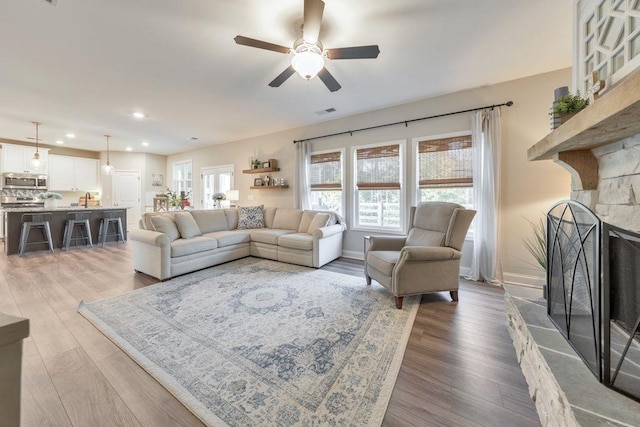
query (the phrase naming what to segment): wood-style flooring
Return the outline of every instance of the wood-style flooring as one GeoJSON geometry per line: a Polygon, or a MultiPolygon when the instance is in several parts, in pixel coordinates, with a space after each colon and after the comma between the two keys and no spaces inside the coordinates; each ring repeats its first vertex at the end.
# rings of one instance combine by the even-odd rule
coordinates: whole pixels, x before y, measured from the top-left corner
{"type": "MultiPolygon", "coordinates": [[[[203,424],[149,375],[77,313],[76,308],[81,300],[89,302],[120,294],[155,283],[155,279],[133,272],[131,248],[125,244],[92,249],[79,248],[52,254],[47,252],[29,253],[23,257],[0,255],[0,311],[30,319],[31,335],[24,342],[22,399],[22,426],[199,426],[203,424]]],[[[507,331],[502,289],[471,282],[461,281],[459,303],[451,303],[447,293],[426,295],[422,301],[384,421],[383,426],[529,426],[540,425],[507,331]]],[[[362,261],[339,259],[325,266],[326,270],[362,276],[362,261]]]]}

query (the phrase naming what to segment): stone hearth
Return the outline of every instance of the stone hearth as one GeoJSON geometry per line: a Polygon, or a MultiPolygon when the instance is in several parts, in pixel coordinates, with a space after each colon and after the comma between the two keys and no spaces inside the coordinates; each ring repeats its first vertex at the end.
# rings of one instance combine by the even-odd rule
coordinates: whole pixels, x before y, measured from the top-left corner
{"type": "Polygon", "coordinates": [[[505,285],[505,299],[509,332],[512,338],[519,362],[529,387],[530,396],[534,400],[542,425],[547,426],[640,426],[640,404],[606,387],[599,382],[547,317],[547,302],[542,297],[542,289],[505,285]]]}

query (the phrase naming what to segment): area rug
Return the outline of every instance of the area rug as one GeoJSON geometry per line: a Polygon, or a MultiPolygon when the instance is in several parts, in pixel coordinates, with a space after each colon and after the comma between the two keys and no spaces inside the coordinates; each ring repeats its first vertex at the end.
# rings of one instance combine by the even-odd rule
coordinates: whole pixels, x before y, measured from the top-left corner
{"type": "Polygon", "coordinates": [[[250,426],[379,425],[383,418],[397,375],[419,303],[419,297],[405,298],[404,309],[396,310],[392,294],[376,284],[367,287],[363,278],[254,258],[247,258],[193,273],[119,296],[88,304],[81,301],[78,311],[146,370],[207,425],[250,426]]]}

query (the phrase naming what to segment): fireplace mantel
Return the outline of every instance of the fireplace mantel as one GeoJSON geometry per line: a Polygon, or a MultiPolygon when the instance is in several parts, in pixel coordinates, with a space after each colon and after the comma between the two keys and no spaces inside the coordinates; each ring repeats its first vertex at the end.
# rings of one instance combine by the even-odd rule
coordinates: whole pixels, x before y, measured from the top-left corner
{"type": "Polygon", "coordinates": [[[527,150],[528,160],[557,159],[557,154],[562,152],[585,151],[623,139],[640,133],[640,68],[628,76],[621,82],[611,89],[590,105],[527,150]]]}

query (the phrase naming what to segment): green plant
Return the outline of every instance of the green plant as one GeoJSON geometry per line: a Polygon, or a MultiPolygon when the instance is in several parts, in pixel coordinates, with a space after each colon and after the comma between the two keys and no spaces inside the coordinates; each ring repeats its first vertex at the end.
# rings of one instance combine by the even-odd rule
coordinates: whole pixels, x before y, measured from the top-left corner
{"type": "Polygon", "coordinates": [[[523,244],[528,251],[535,259],[542,269],[546,271],[547,267],[547,255],[546,232],[546,228],[544,220],[542,218],[536,223],[526,218],[525,219],[530,225],[533,231],[533,235],[523,238],[523,244]]]}
{"type": "Polygon", "coordinates": [[[575,95],[570,95],[572,94],[565,95],[559,98],[553,103],[552,112],[551,114],[555,114],[560,116],[570,114],[576,113],[586,108],[589,104],[589,100],[581,97],[579,92],[575,95]]]}
{"type": "Polygon", "coordinates": [[[44,193],[39,193],[36,197],[40,199],[55,199],[60,200],[64,197],[59,193],[53,192],[42,192],[44,193]]]}

